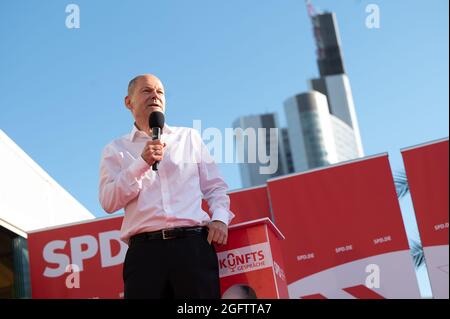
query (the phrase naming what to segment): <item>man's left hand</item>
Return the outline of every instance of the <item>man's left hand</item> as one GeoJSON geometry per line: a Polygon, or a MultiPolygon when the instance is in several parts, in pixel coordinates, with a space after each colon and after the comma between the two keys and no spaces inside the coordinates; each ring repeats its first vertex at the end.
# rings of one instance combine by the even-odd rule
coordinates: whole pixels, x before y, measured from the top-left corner
{"type": "Polygon", "coordinates": [[[216,220],[215,220],[206,225],[209,229],[209,233],[207,239],[208,243],[214,242],[218,244],[225,244],[227,243],[228,231],[228,226],[224,223],[220,221],[216,220]]]}

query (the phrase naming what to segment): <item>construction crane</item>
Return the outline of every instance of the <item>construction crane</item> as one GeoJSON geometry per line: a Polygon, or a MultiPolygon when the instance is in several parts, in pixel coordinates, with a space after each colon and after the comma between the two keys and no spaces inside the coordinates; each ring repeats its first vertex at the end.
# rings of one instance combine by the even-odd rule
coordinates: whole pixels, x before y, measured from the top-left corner
{"type": "Polygon", "coordinates": [[[311,1],[312,0],[305,0],[306,2],[307,10],[308,12],[308,16],[312,19],[316,14],[315,9],[311,1]]]}
{"type": "Polygon", "coordinates": [[[320,26],[319,21],[316,17],[317,13],[313,5],[311,0],[305,0],[307,8],[308,16],[310,17],[313,27],[313,32],[317,48],[316,50],[316,54],[319,60],[324,59],[326,54],[323,42],[320,31],[320,26]]]}

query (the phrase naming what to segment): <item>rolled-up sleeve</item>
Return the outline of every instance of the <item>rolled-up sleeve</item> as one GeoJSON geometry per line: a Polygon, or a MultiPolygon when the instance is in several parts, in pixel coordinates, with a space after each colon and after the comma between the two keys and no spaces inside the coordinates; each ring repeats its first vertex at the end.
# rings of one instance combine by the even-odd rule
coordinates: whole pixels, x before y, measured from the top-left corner
{"type": "Polygon", "coordinates": [[[118,154],[111,145],[107,145],[103,151],[100,167],[99,200],[104,210],[108,213],[112,213],[124,207],[137,196],[142,188],[142,181],[147,171],[151,173],[150,166],[139,156],[127,167],[122,169],[119,152],[118,154]]]}

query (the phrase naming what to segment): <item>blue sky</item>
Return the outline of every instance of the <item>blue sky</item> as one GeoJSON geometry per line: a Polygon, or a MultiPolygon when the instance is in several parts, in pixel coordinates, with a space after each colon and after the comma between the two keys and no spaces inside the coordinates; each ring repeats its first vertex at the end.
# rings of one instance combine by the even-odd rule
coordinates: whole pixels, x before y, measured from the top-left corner
{"type": "MultiPolygon", "coordinates": [[[[281,124],[285,124],[283,103],[288,97],[307,89],[306,80],[318,75],[313,37],[304,2],[300,0],[267,1],[247,0],[212,1],[208,0],[126,1],[34,1],[0,1],[0,127],[26,152],[56,180],[96,216],[105,216],[98,202],[98,169],[102,147],[111,140],[130,131],[133,119],[122,103],[128,81],[137,74],[152,72],[159,76],[166,85],[168,124],[179,126],[192,126],[192,119],[201,119],[203,127],[227,128],[238,116],[277,111],[281,124]],[[80,7],[81,29],[66,29],[66,6],[74,2],[80,7]]],[[[342,41],[344,61],[351,83],[364,149],[367,156],[388,151],[394,172],[403,168],[399,149],[448,136],[449,91],[448,0],[421,1],[417,0],[378,1],[348,0],[314,0],[315,7],[336,12],[342,41]],[[375,3],[380,7],[381,28],[366,29],[366,5],[375,3]]],[[[224,176],[231,189],[241,188],[238,164],[219,164],[224,176]]]]}

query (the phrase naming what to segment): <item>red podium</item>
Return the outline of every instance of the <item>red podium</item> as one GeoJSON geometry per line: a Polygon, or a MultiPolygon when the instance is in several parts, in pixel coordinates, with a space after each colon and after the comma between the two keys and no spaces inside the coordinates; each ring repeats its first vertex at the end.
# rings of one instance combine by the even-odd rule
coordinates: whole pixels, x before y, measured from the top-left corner
{"type": "Polygon", "coordinates": [[[285,239],[282,234],[269,218],[264,218],[233,225],[229,227],[228,242],[226,245],[216,246],[219,264],[219,269],[221,288],[221,296],[225,299],[241,299],[264,298],[269,299],[289,298],[288,293],[287,284],[279,241],[285,239]]]}

